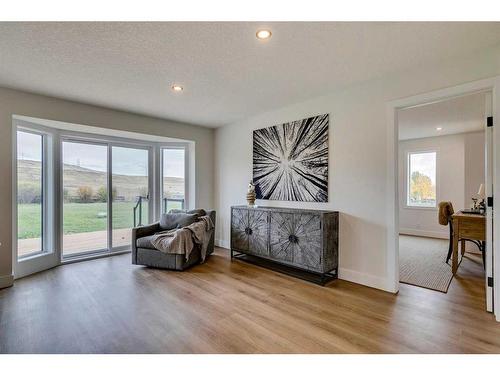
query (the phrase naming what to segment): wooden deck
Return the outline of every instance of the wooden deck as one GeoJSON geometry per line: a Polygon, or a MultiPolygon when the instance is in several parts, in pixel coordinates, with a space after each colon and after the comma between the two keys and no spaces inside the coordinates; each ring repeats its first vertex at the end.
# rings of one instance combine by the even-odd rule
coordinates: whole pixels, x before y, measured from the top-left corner
{"type": "Polygon", "coordinates": [[[161,270],[132,265],[129,254],[61,266],[17,281],[12,288],[0,290],[0,352],[5,353],[500,353],[500,325],[485,309],[483,269],[480,258],[466,256],[447,294],[402,284],[399,294],[395,295],[348,282],[339,280],[322,287],[236,260],[231,261],[226,250],[218,249],[207,262],[183,272],[161,270]]]}
{"type": "MultiPolygon", "coordinates": [[[[63,240],[63,255],[67,255],[104,249],[107,248],[107,231],[98,231],[94,232],[90,232],[74,234],[64,235],[63,240]]],[[[18,256],[22,256],[33,252],[37,252],[40,248],[40,238],[35,238],[33,239],[26,239],[18,240],[18,256]]],[[[113,232],[113,247],[116,247],[131,244],[131,229],[115,229],[113,232]]]]}

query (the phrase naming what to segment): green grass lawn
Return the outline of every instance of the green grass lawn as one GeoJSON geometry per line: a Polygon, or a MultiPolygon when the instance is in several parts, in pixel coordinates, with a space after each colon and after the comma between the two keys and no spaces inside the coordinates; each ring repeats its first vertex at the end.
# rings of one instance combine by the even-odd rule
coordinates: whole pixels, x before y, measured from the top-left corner
{"type": "Polygon", "coordinates": [[[35,238],[41,237],[41,205],[37,204],[19,204],[18,207],[18,239],[35,238]]]}
{"type": "MultiPolygon", "coordinates": [[[[64,220],[64,234],[88,232],[106,230],[107,226],[107,220],[106,216],[107,208],[107,203],[65,203],[63,208],[64,220]]],[[[18,238],[23,239],[40,237],[41,229],[41,206],[38,204],[20,204],[18,207],[18,238]]],[[[134,202],[115,202],[113,205],[113,229],[129,228],[133,227],[133,212],[134,202]]],[[[143,220],[143,224],[147,222],[148,213],[147,206],[143,206],[143,210],[142,214],[143,220]]]]}
{"type": "MultiPolygon", "coordinates": [[[[63,207],[64,223],[64,234],[80,233],[106,230],[107,226],[107,203],[65,203],[63,207]]],[[[39,238],[41,233],[41,205],[37,204],[18,204],[18,239],[39,238]]],[[[113,229],[130,228],[134,226],[133,217],[133,212],[134,202],[113,202],[113,229]]],[[[148,220],[148,209],[147,205],[143,205],[142,212],[142,223],[146,224],[148,220]]],[[[181,203],[177,202],[169,202],[167,210],[181,208],[181,203]]]]}

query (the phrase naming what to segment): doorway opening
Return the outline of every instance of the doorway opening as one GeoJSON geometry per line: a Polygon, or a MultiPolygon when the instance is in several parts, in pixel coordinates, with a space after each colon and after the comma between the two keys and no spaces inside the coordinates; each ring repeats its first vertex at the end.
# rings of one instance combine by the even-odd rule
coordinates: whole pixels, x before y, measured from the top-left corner
{"type": "Polygon", "coordinates": [[[397,108],[395,118],[398,136],[397,141],[397,222],[399,267],[396,271],[402,283],[442,292],[481,294],[485,299],[485,309],[492,311],[493,294],[491,287],[487,287],[493,247],[492,234],[492,207],[487,206],[487,198],[493,192],[493,162],[492,133],[488,125],[488,118],[492,116],[492,91],[480,90],[422,103],[397,108]]]}
{"type": "MultiPolygon", "coordinates": [[[[484,291],[486,224],[485,186],[486,182],[486,127],[487,109],[491,108],[491,92],[479,92],[398,110],[398,146],[399,234],[399,270],[400,282],[446,293],[453,281],[453,261],[456,256],[456,274],[463,278],[467,277],[471,284],[477,284],[477,289],[484,291]],[[461,233],[457,255],[453,255],[453,234],[459,225],[452,220],[461,212],[467,212],[467,225],[472,226],[478,233],[461,233]]],[[[453,287],[459,287],[460,283],[453,282],[453,287]]]]}

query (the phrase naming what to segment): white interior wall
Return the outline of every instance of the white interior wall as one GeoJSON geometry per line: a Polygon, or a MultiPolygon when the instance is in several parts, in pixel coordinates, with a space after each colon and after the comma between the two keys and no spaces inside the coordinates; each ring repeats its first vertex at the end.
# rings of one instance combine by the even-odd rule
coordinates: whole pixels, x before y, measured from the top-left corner
{"type": "Polygon", "coordinates": [[[330,113],[330,124],[329,203],[321,203],[256,201],[260,205],[340,210],[340,278],[390,291],[394,291],[394,282],[388,275],[388,242],[387,237],[390,191],[388,184],[387,135],[388,129],[386,113],[387,103],[393,100],[498,75],[500,71],[500,47],[444,62],[440,64],[411,70],[345,88],[339,88],[330,94],[261,114],[218,129],[216,133],[215,190],[215,201],[218,212],[217,243],[228,248],[230,237],[230,205],[245,203],[246,187],[252,176],[252,130],[323,113],[330,113]]]}
{"type": "Polygon", "coordinates": [[[485,163],[486,159],[485,150],[485,132],[476,132],[474,133],[469,133],[465,138],[464,146],[465,160],[464,166],[466,179],[465,180],[464,194],[465,207],[468,207],[472,202],[471,197],[477,197],[480,184],[485,182],[485,163]]]}
{"type": "Polygon", "coordinates": [[[484,132],[475,132],[444,136],[431,137],[404,141],[399,141],[399,217],[400,233],[421,236],[444,238],[449,238],[449,228],[438,224],[438,208],[418,208],[406,206],[407,156],[409,151],[437,151],[437,187],[437,201],[451,201],[456,211],[465,208],[469,208],[472,202],[471,198],[477,196],[479,184],[484,183],[484,157],[485,153],[484,140],[484,132]]]}
{"type": "Polygon", "coordinates": [[[109,129],[148,134],[158,136],[189,140],[195,143],[196,151],[193,171],[196,184],[195,193],[197,207],[213,208],[214,142],[214,129],[185,124],[94,106],[69,101],[10,89],[0,88],[0,177],[0,243],[0,287],[9,286],[12,282],[12,167],[13,163],[12,150],[12,115],[19,115],[109,129]]]}

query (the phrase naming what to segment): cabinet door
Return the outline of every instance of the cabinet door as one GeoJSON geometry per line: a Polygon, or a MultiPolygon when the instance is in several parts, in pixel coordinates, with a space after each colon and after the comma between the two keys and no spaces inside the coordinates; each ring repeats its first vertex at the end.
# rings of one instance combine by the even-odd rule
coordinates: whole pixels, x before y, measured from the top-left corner
{"type": "Polygon", "coordinates": [[[292,262],[293,260],[293,249],[294,245],[293,236],[294,232],[293,215],[294,214],[278,212],[271,212],[270,217],[270,257],[277,260],[282,260],[292,262]]]}
{"type": "Polygon", "coordinates": [[[248,238],[249,240],[249,251],[251,254],[268,256],[268,212],[259,210],[249,210],[248,215],[249,229],[250,229],[248,238]]]}
{"type": "Polygon", "coordinates": [[[311,214],[294,214],[294,222],[296,241],[294,248],[294,263],[305,266],[310,269],[322,271],[322,248],[323,250],[322,240],[321,219],[319,215],[311,214]]]}
{"type": "Polygon", "coordinates": [[[248,252],[248,238],[247,229],[249,225],[248,220],[248,210],[239,208],[232,208],[231,227],[231,248],[237,250],[248,252]]]}

